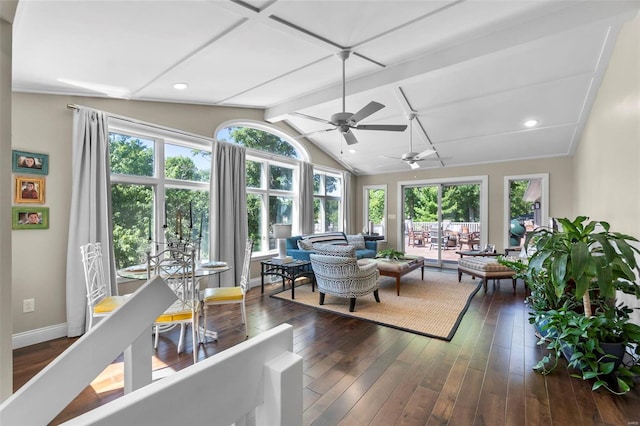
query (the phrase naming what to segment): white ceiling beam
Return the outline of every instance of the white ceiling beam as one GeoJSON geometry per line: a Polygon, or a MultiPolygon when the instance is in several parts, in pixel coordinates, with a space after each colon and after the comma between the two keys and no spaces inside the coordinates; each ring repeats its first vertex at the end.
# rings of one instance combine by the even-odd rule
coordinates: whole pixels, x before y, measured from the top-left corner
{"type": "MultiPolygon", "coordinates": [[[[444,50],[440,50],[394,66],[390,66],[379,71],[350,80],[347,85],[347,96],[390,85],[398,86],[427,73],[509,48],[581,26],[602,21],[611,21],[611,24],[618,24],[632,18],[638,11],[640,4],[635,1],[617,1],[615,2],[578,2],[559,10],[552,5],[553,13],[525,22],[511,23],[510,27],[459,44],[444,50]]],[[[275,122],[285,119],[288,113],[301,110],[316,105],[337,99],[342,96],[342,83],[302,96],[265,109],[265,121],[275,122]]]]}

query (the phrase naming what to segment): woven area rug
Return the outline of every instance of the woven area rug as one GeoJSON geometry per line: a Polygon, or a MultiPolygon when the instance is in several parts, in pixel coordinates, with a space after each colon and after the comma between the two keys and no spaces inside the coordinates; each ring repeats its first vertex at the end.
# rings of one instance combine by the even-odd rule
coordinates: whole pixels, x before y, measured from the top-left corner
{"type": "Polygon", "coordinates": [[[418,334],[450,341],[452,339],[471,300],[480,287],[480,280],[470,283],[458,283],[456,273],[436,272],[425,269],[424,281],[421,280],[421,274],[419,269],[401,277],[400,296],[396,296],[396,287],[395,278],[387,277],[380,277],[380,303],[376,303],[373,294],[357,298],[355,312],[349,312],[349,299],[326,295],[324,305],[319,306],[319,294],[317,290],[312,293],[310,283],[296,286],[295,299],[291,301],[291,292],[290,287],[270,296],[334,313],[364,320],[418,334]]]}

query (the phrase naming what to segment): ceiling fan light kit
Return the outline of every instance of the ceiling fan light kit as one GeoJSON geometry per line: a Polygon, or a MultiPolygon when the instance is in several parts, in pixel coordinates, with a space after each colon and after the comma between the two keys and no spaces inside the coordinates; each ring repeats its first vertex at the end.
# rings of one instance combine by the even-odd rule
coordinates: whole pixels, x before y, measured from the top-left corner
{"type": "MultiPolygon", "coordinates": [[[[383,156],[384,158],[397,159],[401,160],[407,163],[412,169],[416,169],[421,166],[417,163],[420,161],[427,160],[429,156],[437,153],[434,149],[428,149],[423,151],[419,153],[414,152],[412,144],[413,130],[413,120],[417,117],[417,113],[414,111],[412,111],[406,116],[409,121],[410,147],[409,152],[404,153],[400,158],[395,157],[383,156]]],[[[433,160],[442,160],[437,157],[434,157],[433,160]]]]}
{"type": "Polygon", "coordinates": [[[346,82],[345,63],[350,54],[350,50],[341,50],[338,55],[342,62],[342,112],[335,113],[327,120],[300,113],[291,114],[303,118],[321,122],[334,126],[333,128],[325,129],[299,136],[303,137],[335,130],[339,130],[348,145],[358,144],[358,140],[351,129],[362,130],[385,131],[403,131],[408,127],[405,125],[373,125],[359,124],[359,122],[385,107],[383,104],[372,101],[355,113],[346,112],[346,82]]]}

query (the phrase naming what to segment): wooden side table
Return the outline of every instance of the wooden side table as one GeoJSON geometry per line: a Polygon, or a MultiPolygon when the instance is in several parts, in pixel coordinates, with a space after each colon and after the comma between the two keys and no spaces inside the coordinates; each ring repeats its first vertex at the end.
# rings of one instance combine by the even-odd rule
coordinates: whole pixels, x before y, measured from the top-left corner
{"type": "Polygon", "coordinates": [[[471,257],[496,257],[500,255],[499,253],[493,252],[484,252],[477,250],[459,250],[454,253],[459,254],[460,258],[462,258],[466,256],[471,257]]]}

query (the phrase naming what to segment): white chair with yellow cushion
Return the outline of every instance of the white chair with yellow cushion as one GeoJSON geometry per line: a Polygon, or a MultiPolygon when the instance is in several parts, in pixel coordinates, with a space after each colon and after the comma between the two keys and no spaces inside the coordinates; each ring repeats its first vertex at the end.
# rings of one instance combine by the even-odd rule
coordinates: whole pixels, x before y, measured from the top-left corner
{"type": "Polygon", "coordinates": [[[200,303],[198,297],[198,292],[195,279],[195,250],[185,252],[170,248],[153,255],[147,252],[147,274],[149,279],[156,275],[161,276],[178,296],[177,300],[161,315],[154,321],[154,331],[155,335],[154,348],[158,347],[159,334],[180,325],[181,326],[177,351],[181,353],[184,346],[186,327],[190,324],[192,329],[193,359],[195,364],[197,360],[197,346],[199,342],[198,328],[199,310],[200,303]]]}
{"type": "Polygon", "coordinates": [[[107,316],[126,301],[126,296],[111,296],[105,281],[102,256],[101,243],[90,243],[80,247],[84,271],[87,296],[87,305],[89,313],[89,319],[88,330],[93,327],[96,318],[107,316]]]}
{"type": "MultiPolygon", "coordinates": [[[[244,256],[243,265],[239,286],[231,287],[205,288],[201,293],[204,306],[203,320],[204,324],[204,339],[206,339],[207,333],[207,315],[210,306],[226,304],[241,304],[241,318],[244,325],[246,338],[248,336],[246,314],[245,304],[246,294],[249,289],[250,271],[250,264],[253,242],[247,238],[244,256]]],[[[208,279],[206,276],[204,279],[208,279]]]]}

